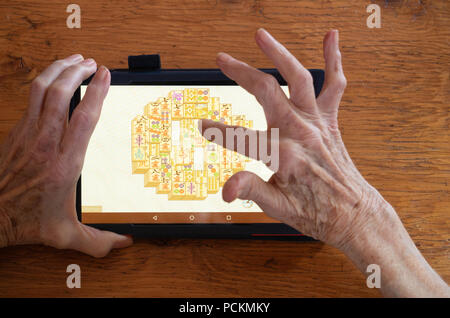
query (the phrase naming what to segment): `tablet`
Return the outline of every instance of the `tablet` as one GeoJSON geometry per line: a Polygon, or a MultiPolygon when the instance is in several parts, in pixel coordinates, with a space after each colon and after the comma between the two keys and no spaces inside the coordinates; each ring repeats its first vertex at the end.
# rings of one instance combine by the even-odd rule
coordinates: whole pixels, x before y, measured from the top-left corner
{"type": "MultiPolygon", "coordinates": [[[[158,70],[133,72],[128,70],[111,70],[111,86],[104,102],[101,115],[88,147],[81,175],[77,187],[77,212],[80,221],[98,228],[136,236],[159,237],[203,237],[283,239],[306,240],[310,239],[292,228],[269,217],[253,201],[236,199],[233,203],[225,203],[222,198],[222,188],[227,179],[236,172],[243,170],[254,172],[266,181],[273,173],[265,164],[221,147],[203,138],[197,128],[197,122],[201,117],[260,130],[267,128],[263,110],[254,97],[217,69],[186,69],[182,70],[158,70]]],[[[89,83],[89,79],[78,88],[71,102],[70,115],[83,96],[89,83]]],[[[316,95],[321,91],[324,75],[322,70],[310,70],[313,76],[316,95]]],[[[287,84],[275,69],[261,69],[276,78],[285,92],[289,94],[287,84]]]]}

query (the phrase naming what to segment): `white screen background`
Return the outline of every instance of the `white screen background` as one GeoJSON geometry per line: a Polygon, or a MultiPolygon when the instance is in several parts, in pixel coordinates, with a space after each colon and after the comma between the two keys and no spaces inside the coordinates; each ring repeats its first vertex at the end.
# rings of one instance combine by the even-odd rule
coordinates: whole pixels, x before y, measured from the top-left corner
{"type": "MultiPolygon", "coordinates": [[[[248,119],[253,120],[253,128],[263,130],[267,129],[264,111],[254,97],[239,86],[213,86],[205,85],[195,86],[189,85],[153,86],[111,86],[104,102],[101,115],[88,147],[82,172],[82,206],[102,206],[102,212],[261,212],[260,208],[255,204],[250,207],[245,207],[240,199],[230,203],[223,202],[221,190],[215,194],[209,194],[205,200],[168,200],[167,194],[157,194],[154,187],[144,187],[144,174],[132,174],[131,161],[131,121],[136,115],[144,113],[144,106],[160,97],[167,97],[170,90],[194,87],[201,87],[210,88],[210,97],[220,97],[220,103],[232,103],[232,114],[244,114],[248,119]]],[[[245,170],[254,172],[266,181],[273,174],[263,163],[253,160],[245,164],[245,170]]],[[[86,86],[81,86],[81,97],[85,94],[86,86]]],[[[287,86],[282,88],[288,94],[287,86]]]]}

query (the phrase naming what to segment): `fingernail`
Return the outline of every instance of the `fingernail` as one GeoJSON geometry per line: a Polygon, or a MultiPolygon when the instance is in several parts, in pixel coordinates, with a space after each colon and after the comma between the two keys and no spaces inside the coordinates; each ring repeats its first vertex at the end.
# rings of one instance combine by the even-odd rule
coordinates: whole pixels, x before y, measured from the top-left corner
{"type": "Polygon", "coordinates": [[[95,62],[92,58],[88,58],[90,59],[87,59],[80,63],[83,65],[87,65],[86,66],[94,64],[95,62]]]}
{"type": "Polygon", "coordinates": [[[103,67],[105,73],[104,77],[105,75],[105,78],[109,78],[110,76],[110,72],[108,68],[104,66],[103,67]]]}
{"type": "Polygon", "coordinates": [[[73,55],[72,55],[66,58],[67,61],[71,61],[76,62],[83,60],[83,56],[80,54],[75,54],[73,55]]]}
{"type": "Polygon", "coordinates": [[[98,75],[101,79],[105,78],[106,75],[108,71],[105,66],[102,65],[98,70],[97,73],[98,71],[98,75]]]}
{"type": "Polygon", "coordinates": [[[268,43],[267,42],[271,37],[271,35],[263,28],[261,28],[257,30],[257,40],[258,40],[264,43],[268,43]]]}
{"type": "Polygon", "coordinates": [[[217,55],[217,62],[222,63],[226,63],[230,61],[232,59],[231,56],[225,53],[221,52],[220,51],[217,55]]]}
{"type": "Polygon", "coordinates": [[[109,71],[106,67],[102,65],[97,71],[96,77],[97,75],[97,80],[101,82],[105,82],[106,83],[108,76],[109,71]]]}
{"type": "Polygon", "coordinates": [[[257,33],[262,34],[260,35],[264,34],[268,34],[268,32],[263,28],[259,28],[257,31],[257,33]]]}
{"type": "Polygon", "coordinates": [[[339,32],[336,28],[335,30],[333,30],[335,40],[338,41],[339,39],[339,32]]]}

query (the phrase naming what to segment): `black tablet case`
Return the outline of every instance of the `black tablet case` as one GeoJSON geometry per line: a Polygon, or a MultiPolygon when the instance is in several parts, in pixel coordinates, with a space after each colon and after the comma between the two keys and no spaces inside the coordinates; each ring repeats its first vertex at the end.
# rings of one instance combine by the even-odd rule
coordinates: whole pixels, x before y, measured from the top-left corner
{"type": "MultiPolygon", "coordinates": [[[[307,241],[315,240],[304,235],[287,225],[280,223],[262,223],[254,224],[238,223],[224,224],[219,224],[88,224],[97,228],[124,234],[131,234],[136,237],[171,238],[219,238],[284,240],[307,241]]],[[[160,55],[154,55],[128,56],[129,69],[115,69],[111,71],[113,85],[171,85],[203,85],[236,85],[236,83],[229,79],[218,69],[161,69],[160,55]]],[[[318,96],[322,88],[324,80],[324,70],[310,69],[314,82],[315,95],[318,96]]],[[[77,194],[76,205],[78,218],[81,222],[81,175],[77,185],[77,194]]],[[[259,69],[274,76],[282,86],[287,84],[276,69],[259,69]]],[[[69,118],[80,100],[80,89],[78,89],[72,99],[69,114],[69,118]]],[[[92,77],[82,83],[87,86],[92,77]]]]}

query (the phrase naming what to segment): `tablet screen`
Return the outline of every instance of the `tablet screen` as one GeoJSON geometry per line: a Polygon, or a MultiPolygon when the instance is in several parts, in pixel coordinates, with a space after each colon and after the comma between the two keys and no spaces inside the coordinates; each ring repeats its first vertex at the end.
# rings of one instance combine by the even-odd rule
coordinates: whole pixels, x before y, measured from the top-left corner
{"type": "MultiPolygon", "coordinates": [[[[251,171],[267,181],[273,173],[265,164],[221,147],[203,138],[197,128],[197,122],[201,117],[259,130],[266,130],[267,126],[263,110],[255,98],[239,86],[231,85],[218,86],[166,85],[112,85],[104,102],[101,115],[88,147],[81,176],[81,213],[83,223],[265,223],[278,223],[263,213],[257,204],[251,201],[238,199],[231,203],[224,202],[222,198],[222,186],[232,174],[242,170],[251,171]]],[[[81,97],[85,94],[86,86],[81,86],[81,97]]],[[[287,94],[288,87],[282,87],[287,94]]]]}

